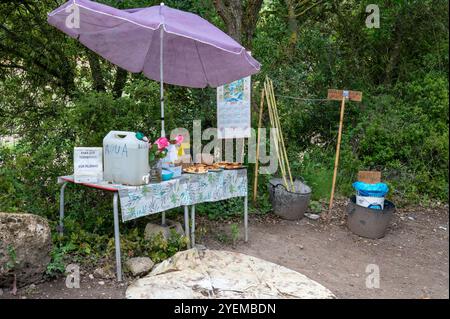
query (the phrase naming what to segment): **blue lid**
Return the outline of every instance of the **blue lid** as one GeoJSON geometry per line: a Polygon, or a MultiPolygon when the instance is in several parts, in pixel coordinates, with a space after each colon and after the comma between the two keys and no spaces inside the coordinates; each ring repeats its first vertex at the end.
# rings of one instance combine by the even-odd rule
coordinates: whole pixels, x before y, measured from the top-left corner
{"type": "Polygon", "coordinates": [[[385,196],[388,192],[389,190],[388,186],[384,183],[382,183],[370,184],[358,181],[352,184],[354,188],[358,191],[360,195],[364,196],[381,197],[385,196]]]}

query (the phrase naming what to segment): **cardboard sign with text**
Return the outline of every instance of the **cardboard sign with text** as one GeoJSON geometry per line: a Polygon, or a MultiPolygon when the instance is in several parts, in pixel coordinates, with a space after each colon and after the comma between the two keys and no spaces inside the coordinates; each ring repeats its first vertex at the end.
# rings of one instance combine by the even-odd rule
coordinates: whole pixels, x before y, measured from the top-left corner
{"type": "Polygon", "coordinates": [[[102,147],[74,147],[74,179],[75,183],[96,183],[101,182],[103,178],[103,174],[102,147]]]}

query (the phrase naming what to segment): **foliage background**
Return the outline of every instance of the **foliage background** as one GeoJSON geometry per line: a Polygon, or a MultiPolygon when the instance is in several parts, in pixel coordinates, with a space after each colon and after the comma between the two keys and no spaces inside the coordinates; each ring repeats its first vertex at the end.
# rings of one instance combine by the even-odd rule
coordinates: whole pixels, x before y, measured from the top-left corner
{"type": "MultiPolygon", "coordinates": [[[[379,0],[381,26],[378,30],[365,27],[366,6],[374,1],[333,1],[257,0],[193,1],[169,0],[166,5],[199,14],[243,42],[263,65],[262,71],[253,78],[253,120],[256,124],[261,84],[266,74],[273,79],[280,109],[281,122],[287,142],[289,157],[296,175],[303,176],[312,187],[314,200],[326,199],[329,194],[338,124],[339,103],[335,102],[302,100],[302,98],[323,99],[328,88],[346,88],[363,91],[363,103],[348,103],[346,111],[340,168],[337,187],[340,195],[349,195],[358,170],[378,168],[391,188],[390,195],[398,205],[448,200],[448,122],[449,118],[448,89],[448,0],[406,1],[379,0]],[[240,7],[245,28],[237,30],[228,10],[234,4],[240,7]]],[[[4,1],[0,4],[0,136],[17,136],[16,143],[0,143],[0,211],[22,211],[43,215],[55,224],[58,214],[58,188],[55,177],[72,172],[72,151],[74,146],[101,146],[103,137],[112,129],[140,131],[156,134],[159,123],[159,85],[139,74],[129,74],[97,56],[46,23],[46,14],[64,2],[60,0],[4,1]]],[[[87,247],[98,245],[104,253],[112,234],[109,194],[90,191],[71,185],[67,194],[67,230],[74,238],[60,245],[76,244],[76,250],[89,254],[87,247]]],[[[167,85],[167,128],[184,127],[192,129],[192,120],[201,119],[203,128],[215,126],[215,90],[182,88],[167,85]]],[[[219,203],[202,205],[197,209],[211,218],[226,218],[242,213],[242,206],[238,199],[219,203]]],[[[121,8],[141,7],[158,4],[151,0],[102,0],[102,2],[121,8]]],[[[253,213],[265,213],[271,210],[265,193],[268,175],[260,179],[260,195],[257,207],[252,208],[253,213]]],[[[125,238],[136,244],[136,229],[141,230],[149,218],[124,225],[125,238]]]]}

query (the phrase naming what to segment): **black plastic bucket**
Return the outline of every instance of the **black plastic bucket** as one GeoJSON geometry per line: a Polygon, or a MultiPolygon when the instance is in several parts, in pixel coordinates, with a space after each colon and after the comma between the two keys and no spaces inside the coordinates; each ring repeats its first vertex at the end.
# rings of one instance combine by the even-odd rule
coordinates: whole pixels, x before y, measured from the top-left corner
{"type": "Polygon", "coordinates": [[[295,179],[294,184],[295,191],[293,192],[287,190],[281,178],[272,178],[269,182],[268,189],[269,187],[269,198],[272,204],[274,213],[284,219],[291,220],[297,220],[303,218],[309,204],[311,193],[311,188],[305,184],[303,178],[295,179]]]}
{"type": "Polygon", "coordinates": [[[392,202],[385,200],[383,211],[360,206],[356,204],[356,196],[352,196],[347,207],[348,217],[347,224],[349,229],[354,233],[360,236],[373,239],[385,237],[386,231],[395,211],[395,206],[392,202]]]}

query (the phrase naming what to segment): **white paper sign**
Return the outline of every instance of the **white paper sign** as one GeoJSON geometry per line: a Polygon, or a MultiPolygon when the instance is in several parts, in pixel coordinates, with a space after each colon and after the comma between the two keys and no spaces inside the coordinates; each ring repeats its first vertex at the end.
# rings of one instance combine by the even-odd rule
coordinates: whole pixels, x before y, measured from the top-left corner
{"type": "Polygon", "coordinates": [[[251,77],[249,76],[217,88],[217,120],[218,138],[243,138],[250,137],[251,130],[250,115],[251,77]]]}
{"type": "Polygon", "coordinates": [[[74,179],[75,183],[97,183],[102,181],[103,177],[102,147],[74,147],[74,179]]]}

